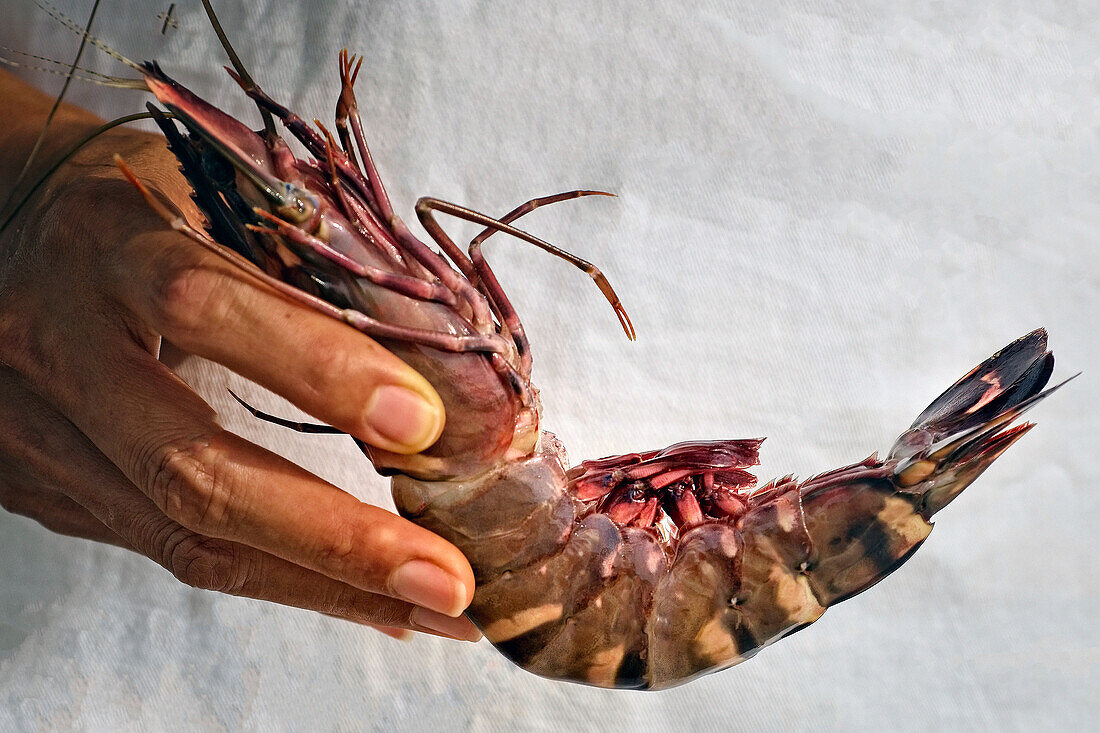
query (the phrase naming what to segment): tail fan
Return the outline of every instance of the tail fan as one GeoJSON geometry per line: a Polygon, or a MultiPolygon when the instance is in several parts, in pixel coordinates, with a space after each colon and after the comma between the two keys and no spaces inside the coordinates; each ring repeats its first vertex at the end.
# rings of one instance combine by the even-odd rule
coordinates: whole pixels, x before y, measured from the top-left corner
{"type": "Polygon", "coordinates": [[[1040,328],[1016,340],[973,369],[932,402],[898,439],[891,451],[890,458],[896,459],[895,482],[903,490],[922,497],[922,513],[926,518],[942,509],[986,469],[999,456],[1034,426],[1031,422],[1010,426],[1024,412],[1070,380],[1043,391],[1054,368],[1054,356],[1047,348],[1047,332],[1040,328]]]}

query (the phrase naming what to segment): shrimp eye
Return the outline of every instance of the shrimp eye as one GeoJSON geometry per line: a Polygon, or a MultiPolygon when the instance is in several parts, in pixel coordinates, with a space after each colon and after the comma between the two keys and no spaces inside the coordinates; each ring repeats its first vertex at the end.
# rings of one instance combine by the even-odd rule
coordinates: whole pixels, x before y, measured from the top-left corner
{"type": "Polygon", "coordinates": [[[315,202],[310,199],[313,197],[298,195],[301,191],[292,191],[287,198],[287,203],[277,208],[277,213],[283,218],[296,224],[301,224],[310,220],[314,215],[317,209],[315,202]]]}
{"type": "Polygon", "coordinates": [[[300,226],[311,234],[316,234],[321,221],[319,203],[316,197],[308,191],[288,182],[282,182],[280,194],[274,198],[281,202],[274,211],[284,220],[300,226]]]}

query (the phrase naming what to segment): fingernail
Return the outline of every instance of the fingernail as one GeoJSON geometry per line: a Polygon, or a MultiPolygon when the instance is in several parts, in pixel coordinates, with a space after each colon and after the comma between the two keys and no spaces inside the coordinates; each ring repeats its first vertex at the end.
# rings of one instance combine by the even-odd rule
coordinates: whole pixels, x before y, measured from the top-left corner
{"type": "Polygon", "coordinates": [[[441,614],[423,607],[417,607],[410,613],[410,622],[422,629],[463,641],[476,642],[482,638],[481,632],[464,615],[456,618],[441,614]]]}
{"type": "Polygon", "coordinates": [[[393,385],[385,385],[376,389],[368,402],[365,416],[366,424],[384,437],[402,446],[415,450],[423,450],[439,430],[441,415],[438,406],[431,403],[418,393],[404,387],[393,385]]]}
{"type": "Polygon", "coordinates": [[[394,594],[412,603],[451,617],[459,616],[465,607],[465,588],[458,579],[430,562],[422,560],[411,560],[394,570],[389,579],[389,585],[394,594]]]}

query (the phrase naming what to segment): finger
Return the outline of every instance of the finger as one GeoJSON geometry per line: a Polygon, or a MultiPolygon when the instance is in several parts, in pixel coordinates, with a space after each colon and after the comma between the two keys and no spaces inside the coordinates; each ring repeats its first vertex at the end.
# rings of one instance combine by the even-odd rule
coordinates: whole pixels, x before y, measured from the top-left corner
{"type": "Polygon", "coordinates": [[[464,641],[478,641],[482,636],[467,618],[447,616],[400,600],[356,588],[247,545],[203,536],[186,529],[163,515],[153,503],[119,476],[120,480],[91,492],[75,491],[82,501],[87,501],[93,514],[106,512],[102,518],[136,550],[158,562],[182,582],[196,588],[272,602],[318,612],[358,623],[386,629],[389,635],[401,637],[398,629],[407,629],[464,641]]]}
{"type": "Polygon", "coordinates": [[[62,493],[54,482],[44,480],[32,467],[49,459],[59,463],[71,459],[64,452],[51,455],[48,421],[44,416],[54,411],[43,401],[27,389],[10,369],[0,366],[0,507],[10,512],[31,518],[53,532],[123,546],[123,540],[85,509],[62,493]]]}
{"type": "Polygon", "coordinates": [[[45,487],[29,476],[13,469],[0,468],[0,507],[9,512],[32,519],[48,530],[57,534],[100,542],[129,549],[127,543],[83,507],[60,492],[45,487]]]}
{"type": "Polygon", "coordinates": [[[128,526],[138,531],[132,539],[144,547],[144,551],[182,582],[196,588],[292,606],[378,628],[396,638],[402,638],[401,630],[411,630],[463,641],[478,641],[482,636],[466,617],[451,617],[386,596],[358,589],[269,554],[241,544],[200,536],[152,513],[156,508],[151,505],[138,522],[129,522],[128,526]]]}
{"type": "MultiPolygon", "coordinates": [[[[409,641],[412,637],[412,633],[411,629],[388,626],[372,623],[367,623],[359,622],[384,634],[400,641],[409,641]]],[[[322,614],[342,620],[350,620],[330,614],[322,614]]]]}
{"type": "Polygon", "coordinates": [[[26,474],[41,487],[46,482],[59,487],[67,496],[54,491],[28,492],[0,491],[0,504],[22,514],[40,514],[58,526],[72,528],[71,517],[89,519],[113,536],[116,543],[152,558],[187,585],[313,610],[364,624],[382,627],[383,632],[398,636],[403,628],[464,640],[476,640],[481,636],[466,617],[454,618],[397,599],[356,588],[248,546],[194,533],[168,518],[143,494],[72,424],[0,367],[0,425],[10,429],[0,431],[0,451],[9,461],[19,460],[22,471],[0,469],[0,478],[11,479],[26,474]],[[64,519],[50,511],[54,501],[71,514],[64,519]]]}
{"type": "MultiPolygon", "coordinates": [[[[400,628],[376,624],[367,623],[363,624],[399,641],[408,641],[413,637],[413,633],[410,629],[400,628]]],[[[340,618],[335,616],[332,618],[340,618]]]]}
{"type": "Polygon", "coordinates": [[[370,625],[374,628],[384,634],[399,641],[409,641],[412,637],[412,633],[409,629],[404,629],[379,625],[370,625]]]}
{"type": "Polygon", "coordinates": [[[100,353],[90,355],[85,374],[88,386],[67,409],[73,422],[165,515],[196,534],[245,544],[366,591],[388,595],[455,617],[472,601],[474,578],[467,559],[450,542],[385,510],[364,503],[276,455],[218,427],[210,408],[165,366],[135,346],[123,357],[106,358],[100,353]],[[108,407],[91,395],[113,395],[108,407]]]}
{"type": "Polygon", "coordinates": [[[334,319],[289,300],[255,278],[172,233],[154,232],[134,238],[108,285],[118,298],[149,327],[185,350],[217,362],[291,400],[304,411],[375,446],[398,453],[415,453],[433,444],[443,430],[442,400],[425,379],[373,340],[334,319]]]}

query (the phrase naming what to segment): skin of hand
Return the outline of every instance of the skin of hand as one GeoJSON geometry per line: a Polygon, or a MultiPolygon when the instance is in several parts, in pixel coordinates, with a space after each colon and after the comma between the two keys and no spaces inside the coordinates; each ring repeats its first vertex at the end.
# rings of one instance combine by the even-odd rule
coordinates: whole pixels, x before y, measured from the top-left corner
{"type": "MultiPolygon", "coordinates": [[[[149,210],[111,162],[120,153],[156,194],[195,223],[197,218],[175,160],[158,136],[116,128],[88,145],[48,180],[0,236],[0,505],[59,533],[111,543],[147,555],[189,586],[296,606],[368,625],[401,639],[414,630],[471,641],[481,636],[462,613],[473,597],[474,577],[466,558],[452,544],[386,510],[366,504],[286,460],[219,427],[214,411],[156,357],[162,336],[188,352],[216,361],[281,395],[315,417],[385,450],[411,454],[430,446],[443,430],[443,406],[429,383],[377,343],[341,323],[293,302],[170,229],[149,210]]],[[[4,71],[0,73],[0,201],[5,200],[47,116],[52,100],[4,71]]],[[[60,153],[101,122],[89,113],[64,104],[55,116],[36,163],[12,200],[17,200],[60,153]]]]}

